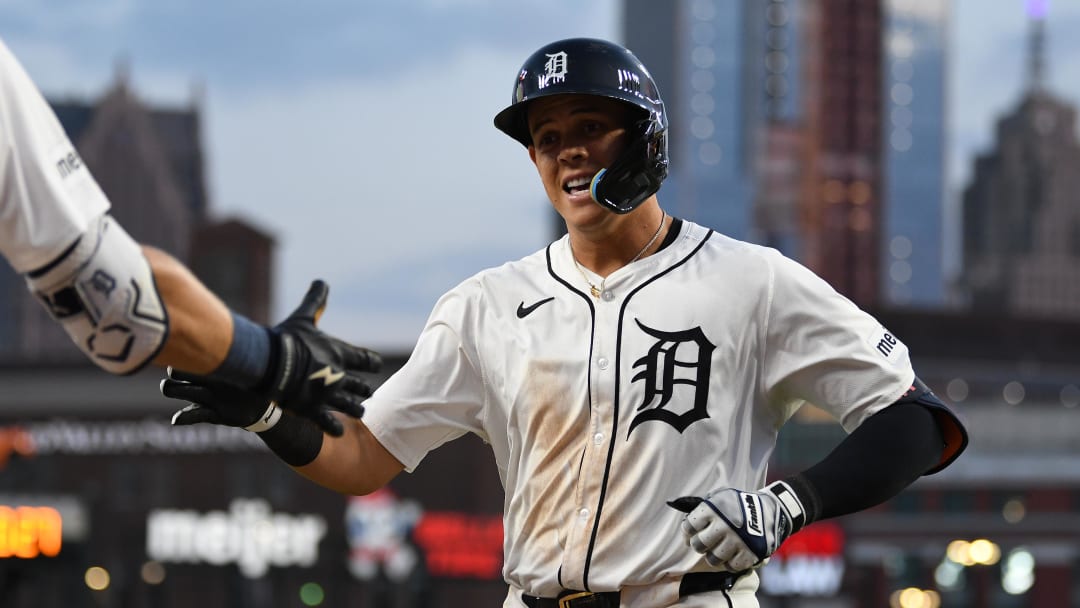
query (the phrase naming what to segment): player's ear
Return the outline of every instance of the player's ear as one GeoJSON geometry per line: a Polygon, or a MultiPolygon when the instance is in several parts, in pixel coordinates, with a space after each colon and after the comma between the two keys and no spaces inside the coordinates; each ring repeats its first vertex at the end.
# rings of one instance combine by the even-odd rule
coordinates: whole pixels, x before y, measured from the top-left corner
{"type": "Polygon", "coordinates": [[[536,151],[534,146],[530,145],[529,147],[528,145],[528,151],[530,159],[534,164],[535,166],[536,162],[536,151]]]}

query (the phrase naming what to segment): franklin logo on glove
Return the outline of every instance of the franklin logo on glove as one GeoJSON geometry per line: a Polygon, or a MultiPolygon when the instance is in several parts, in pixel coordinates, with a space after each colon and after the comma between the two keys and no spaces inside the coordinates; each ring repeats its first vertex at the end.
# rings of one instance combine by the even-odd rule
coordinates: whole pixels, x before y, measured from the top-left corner
{"type": "Polygon", "coordinates": [[[804,508],[788,484],[783,481],[777,481],[757,492],[746,492],[731,488],[721,488],[708,493],[705,497],[685,496],[668,502],[669,506],[686,514],[681,526],[688,545],[703,556],[711,567],[738,573],[756,567],[776,551],[782,542],[809,522],[804,508]]]}
{"type": "Polygon", "coordinates": [[[761,505],[756,495],[748,493],[742,493],[747,524],[746,529],[748,533],[757,536],[763,536],[764,534],[760,519],[761,505]]]}

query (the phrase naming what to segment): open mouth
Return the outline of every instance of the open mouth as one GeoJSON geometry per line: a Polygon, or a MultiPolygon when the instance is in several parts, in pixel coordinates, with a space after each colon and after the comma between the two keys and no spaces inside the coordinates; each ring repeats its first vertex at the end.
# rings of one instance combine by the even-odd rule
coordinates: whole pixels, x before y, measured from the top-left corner
{"type": "Polygon", "coordinates": [[[576,194],[588,191],[590,187],[591,177],[579,177],[571,179],[564,183],[563,188],[564,191],[570,194],[576,194]]]}

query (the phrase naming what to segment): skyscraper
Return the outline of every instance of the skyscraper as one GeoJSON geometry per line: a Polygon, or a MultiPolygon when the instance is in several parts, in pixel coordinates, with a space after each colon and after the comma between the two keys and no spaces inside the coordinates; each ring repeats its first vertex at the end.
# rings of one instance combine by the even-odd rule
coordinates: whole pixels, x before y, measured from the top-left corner
{"type": "Polygon", "coordinates": [[[803,251],[799,220],[800,216],[799,201],[807,149],[800,92],[802,59],[805,55],[802,40],[800,4],[785,0],[772,0],[766,3],[750,3],[745,13],[745,30],[750,60],[744,62],[744,106],[750,114],[744,122],[745,149],[754,155],[747,161],[757,183],[753,204],[752,240],[775,248],[792,257],[799,257],[803,251]]]}
{"type": "Polygon", "coordinates": [[[1017,107],[998,122],[995,148],[977,158],[972,180],[963,197],[963,283],[973,308],[1024,316],[1080,318],[1080,145],[1076,133],[1076,108],[1056,97],[1044,87],[1044,15],[1035,14],[1032,21],[1028,79],[1029,85],[1017,107]]]}
{"type": "Polygon", "coordinates": [[[745,0],[741,2],[682,0],[667,3],[627,0],[624,10],[626,44],[650,66],[668,104],[672,123],[673,170],[661,198],[673,213],[699,221],[728,234],[772,246],[801,261],[862,306],[877,306],[882,295],[882,263],[904,281],[896,300],[941,299],[940,273],[942,184],[942,127],[944,10],[927,0],[834,0],[745,0]],[[907,46],[883,48],[893,34],[906,36],[907,46]],[[897,235],[896,260],[882,253],[897,235]],[[886,122],[894,107],[897,126],[886,122]],[[895,148],[884,143],[889,136],[897,141],[895,148]]]}
{"type": "Polygon", "coordinates": [[[807,58],[803,73],[809,89],[804,96],[806,151],[800,206],[803,243],[802,261],[838,290],[863,306],[876,306],[879,297],[878,260],[880,255],[882,198],[881,127],[882,104],[880,83],[882,10],[880,0],[837,0],[805,3],[807,13],[804,25],[807,58]]]}
{"type": "Polygon", "coordinates": [[[751,227],[750,199],[752,182],[745,161],[753,156],[743,149],[747,141],[746,130],[755,128],[743,121],[743,59],[747,52],[741,43],[742,20],[746,3],[705,0],[662,2],[646,0],[627,0],[624,6],[624,42],[650,69],[665,101],[671,124],[670,152],[672,160],[671,172],[661,191],[662,203],[675,215],[697,221],[738,238],[747,238],[751,227]]]}
{"type": "Polygon", "coordinates": [[[896,306],[935,307],[944,302],[943,249],[943,215],[945,195],[945,71],[948,4],[935,0],[887,0],[884,20],[882,81],[884,106],[882,144],[884,173],[882,188],[883,209],[881,274],[884,303],[896,306]]]}

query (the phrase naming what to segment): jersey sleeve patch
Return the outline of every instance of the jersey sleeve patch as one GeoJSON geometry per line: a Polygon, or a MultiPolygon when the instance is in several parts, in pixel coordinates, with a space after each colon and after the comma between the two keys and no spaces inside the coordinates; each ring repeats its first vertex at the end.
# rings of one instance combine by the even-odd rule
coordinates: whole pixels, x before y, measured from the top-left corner
{"type": "Polygon", "coordinates": [[[882,326],[878,326],[878,328],[870,334],[867,340],[867,345],[871,351],[875,352],[891,364],[895,366],[904,361],[908,350],[905,344],[894,335],[882,326]]]}

